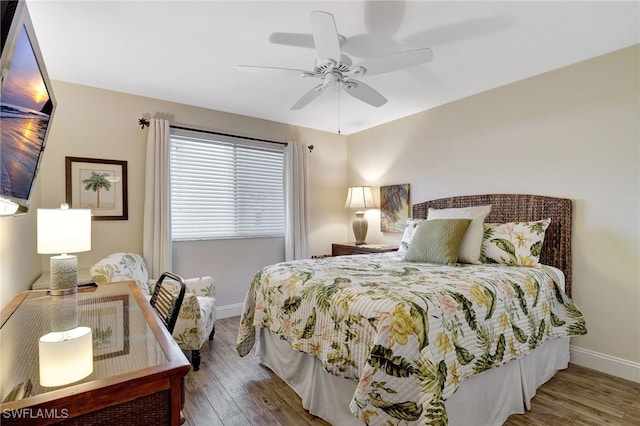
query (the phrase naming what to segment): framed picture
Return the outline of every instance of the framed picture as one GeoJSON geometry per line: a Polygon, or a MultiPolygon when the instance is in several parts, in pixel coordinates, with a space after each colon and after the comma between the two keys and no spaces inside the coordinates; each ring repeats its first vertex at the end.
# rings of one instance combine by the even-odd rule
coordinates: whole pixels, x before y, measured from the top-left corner
{"type": "Polygon", "coordinates": [[[403,232],[406,226],[406,221],[410,216],[410,184],[399,184],[401,185],[380,186],[380,193],[381,215],[381,232],[403,232]]]}
{"type": "Polygon", "coordinates": [[[91,209],[93,220],[128,220],[127,169],[127,161],[71,157],[65,157],[66,193],[66,202],[72,208],[91,209]]]}
{"type": "Polygon", "coordinates": [[[129,295],[118,295],[95,299],[91,299],[81,302],[78,306],[78,311],[82,324],[91,328],[93,336],[93,350],[94,360],[100,360],[129,354],[129,295]]]}

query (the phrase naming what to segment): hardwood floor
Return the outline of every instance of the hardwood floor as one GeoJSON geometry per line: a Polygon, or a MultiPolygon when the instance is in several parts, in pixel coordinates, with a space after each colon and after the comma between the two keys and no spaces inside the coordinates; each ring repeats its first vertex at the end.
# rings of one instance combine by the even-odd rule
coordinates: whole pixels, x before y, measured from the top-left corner
{"type": "MultiPolygon", "coordinates": [[[[202,364],[199,372],[190,371],[186,379],[185,424],[193,426],[303,425],[329,425],[325,422],[307,413],[302,407],[300,397],[268,369],[260,365],[256,357],[251,355],[241,359],[234,350],[239,317],[216,320],[215,340],[206,343],[202,350],[202,364]]],[[[540,388],[532,402],[532,409],[525,414],[511,416],[505,424],[510,426],[571,425],[640,425],[640,384],[621,379],[571,364],[568,369],[557,373],[555,377],[540,388]]]]}

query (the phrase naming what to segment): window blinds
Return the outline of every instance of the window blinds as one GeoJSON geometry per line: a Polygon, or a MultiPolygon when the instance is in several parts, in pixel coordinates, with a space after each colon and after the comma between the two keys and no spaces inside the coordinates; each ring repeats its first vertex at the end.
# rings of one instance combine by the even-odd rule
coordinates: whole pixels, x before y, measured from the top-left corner
{"type": "Polygon", "coordinates": [[[171,220],[173,241],[188,240],[284,236],[285,228],[284,180],[284,152],[282,146],[235,138],[188,131],[173,131],[170,140],[171,220]]]}

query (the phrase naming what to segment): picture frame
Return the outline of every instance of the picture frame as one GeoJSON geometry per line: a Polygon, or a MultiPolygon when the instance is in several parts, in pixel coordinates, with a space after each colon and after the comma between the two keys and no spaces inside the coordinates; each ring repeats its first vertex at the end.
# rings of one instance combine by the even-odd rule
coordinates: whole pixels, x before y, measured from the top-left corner
{"type": "Polygon", "coordinates": [[[380,222],[381,232],[402,233],[406,227],[406,223],[411,214],[410,193],[410,184],[401,184],[397,185],[381,186],[380,191],[381,218],[380,222]]]}
{"type": "Polygon", "coordinates": [[[128,220],[127,162],[128,161],[73,157],[65,157],[66,197],[66,201],[70,208],[79,208],[92,209],[92,220],[128,220]]]}
{"type": "Polygon", "coordinates": [[[129,354],[129,295],[116,295],[94,299],[89,299],[81,302],[78,306],[78,313],[82,323],[92,329],[93,339],[93,351],[94,361],[106,359],[129,354]]]}

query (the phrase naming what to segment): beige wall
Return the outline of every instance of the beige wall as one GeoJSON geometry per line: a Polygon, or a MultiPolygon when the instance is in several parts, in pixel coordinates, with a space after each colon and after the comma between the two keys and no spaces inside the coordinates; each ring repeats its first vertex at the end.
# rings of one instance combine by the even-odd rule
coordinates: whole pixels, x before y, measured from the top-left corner
{"type": "MultiPolygon", "coordinates": [[[[600,354],[632,362],[631,369],[640,382],[640,221],[639,47],[636,46],[480,94],[350,136],[348,142],[349,184],[381,185],[411,183],[412,201],[417,202],[455,195],[485,193],[530,193],[570,198],[574,200],[573,257],[573,297],[585,315],[589,334],[572,340],[573,345],[596,357],[600,354]]],[[[378,211],[368,213],[370,222],[368,242],[398,242],[401,234],[380,234],[378,211]]]]}
{"type": "MultiPolygon", "coordinates": [[[[36,219],[35,208],[27,214],[11,217],[0,217],[0,306],[4,307],[17,293],[28,289],[30,284],[40,275],[40,260],[36,252],[36,219]]],[[[39,199],[39,190],[34,189],[34,198],[39,199]]]]}
{"type": "MultiPolygon", "coordinates": [[[[0,281],[2,285],[1,301],[3,306],[19,291],[26,290],[39,275],[40,270],[49,270],[48,255],[36,255],[35,236],[35,207],[53,208],[65,201],[65,156],[126,160],[128,165],[129,221],[93,221],[92,226],[92,251],[78,254],[80,268],[89,266],[108,254],[119,251],[141,252],[144,179],[144,157],[148,129],[142,130],[136,121],[144,115],[161,115],[179,124],[280,141],[297,140],[314,145],[315,149],[309,156],[310,197],[311,201],[311,254],[330,253],[330,242],[345,239],[347,224],[344,219],[343,200],[346,184],[346,137],[334,134],[236,115],[58,81],[53,81],[53,87],[58,103],[37,183],[41,191],[32,198],[31,212],[24,216],[0,219],[0,281]]],[[[211,275],[215,278],[219,306],[241,304],[251,276],[262,266],[285,259],[282,239],[267,240],[217,241],[176,245],[174,270],[186,276],[211,275]]]]}

